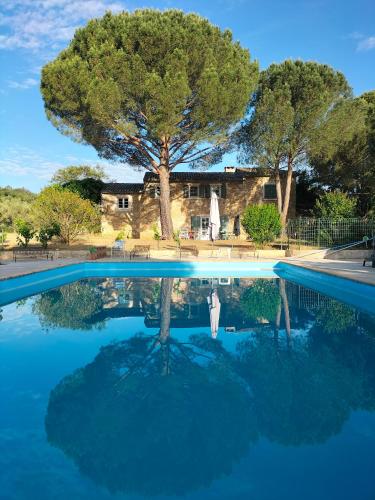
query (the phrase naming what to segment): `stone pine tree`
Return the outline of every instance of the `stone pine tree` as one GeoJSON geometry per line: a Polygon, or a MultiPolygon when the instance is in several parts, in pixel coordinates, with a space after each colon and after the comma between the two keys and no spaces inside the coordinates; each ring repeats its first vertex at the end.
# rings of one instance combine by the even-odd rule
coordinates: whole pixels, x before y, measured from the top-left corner
{"type": "Polygon", "coordinates": [[[298,166],[307,164],[309,151],[316,152],[323,148],[327,148],[327,142],[333,142],[333,137],[338,137],[343,131],[343,122],[339,120],[330,120],[332,110],[351,97],[351,90],[343,74],[325,65],[309,62],[287,60],[280,64],[273,64],[260,74],[258,87],[251,100],[249,117],[245,121],[236,138],[240,147],[240,159],[244,162],[252,162],[259,167],[270,169],[274,177],[276,185],[278,207],[284,226],[286,221],[289,207],[293,173],[298,166]],[[286,182],[282,183],[280,177],[280,170],[286,170],[286,182]]]}
{"type": "Polygon", "coordinates": [[[58,129],[76,139],[93,146],[101,157],[130,164],[136,168],[143,168],[160,176],[160,219],[163,238],[171,238],[173,230],[170,208],[169,174],[177,165],[188,164],[193,167],[206,167],[218,161],[229,143],[229,134],[233,126],[244,114],[250,94],[254,90],[258,73],[258,64],[250,61],[249,52],[233,40],[230,32],[221,30],[196,14],[186,14],[177,10],[160,11],[145,9],[131,13],[125,12],[115,15],[108,13],[101,19],[91,20],[86,27],[77,30],[71,43],[58,57],[43,68],[41,89],[48,117],[58,129]]]}

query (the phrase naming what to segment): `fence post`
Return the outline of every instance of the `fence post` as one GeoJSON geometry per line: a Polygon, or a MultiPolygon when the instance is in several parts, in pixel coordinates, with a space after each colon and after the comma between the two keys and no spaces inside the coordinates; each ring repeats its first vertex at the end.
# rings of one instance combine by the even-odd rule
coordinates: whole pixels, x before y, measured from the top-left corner
{"type": "Polygon", "coordinates": [[[301,217],[299,217],[298,222],[298,247],[300,251],[301,249],[301,217]]]}
{"type": "Polygon", "coordinates": [[[320,218],[317,219],[318,222],[317,227],[318,235],[317,233],[318,239],[318,247],[319,249],[321,245],[320,236],[320,230],[321,226],[320,222],[320,218]]]}

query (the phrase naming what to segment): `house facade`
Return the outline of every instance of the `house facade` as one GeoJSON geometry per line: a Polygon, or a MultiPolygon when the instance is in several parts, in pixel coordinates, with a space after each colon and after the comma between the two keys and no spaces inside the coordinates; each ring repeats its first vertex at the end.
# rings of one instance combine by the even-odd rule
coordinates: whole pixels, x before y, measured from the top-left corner
{"type": "MultiPolygon", "coordinates": [[[[277,203],[275,183],[269,173],[253,168],[226,167],[224,172],[173,172],[170,176],[171,208],[174,229],[180,231],[183,235],[200,239],[208,239],[208,229],[211,192],[217,193],[221,220],[221,232],[224,237],[236,236],[246,238],[246,235],[241,227],[240,218],[245,207],[252,204],[277,203]]],[[[159,196],[160,192],[158,176],[149,172],[145,174],[143,183],[109,183],[104,186],[101,197],[102,217],[102,232],[108,234],[124,231],[125,237],[138,238],[152,238],[154,225],[159,226],[159,196]]],[[[293,178],[289,217],[295,217],[295,182],[293,178]]]]}

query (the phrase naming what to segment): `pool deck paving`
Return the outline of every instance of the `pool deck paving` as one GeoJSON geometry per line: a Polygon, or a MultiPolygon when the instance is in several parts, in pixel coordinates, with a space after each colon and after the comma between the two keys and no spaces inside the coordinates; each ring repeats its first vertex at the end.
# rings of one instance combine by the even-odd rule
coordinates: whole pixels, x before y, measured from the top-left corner
{"type": "MultiPolygon", "coordinates": [[[[276,258],[271,260],[280,261],[308,269],[317,271],[336,276],[345,278],[375,286],[375,269],[368,264],[366,267],[362,267],[363,260],[347,260],[343,261],[313,258],[295,258],[276,258]]],[[[0,280],[16,277],[84,262],[96,262],[83,259],[66,258],[51,261],[41,260],[10,262],[0,266],[0,280]]],[[[240,259],[208,258],[201,258],[194,257],[181,259],[181,262],[228,262],[255,262],[268,261],[271,259],[244,258],[240,259]]],[[[107,258],[98,260],[98,262],[124,262],[124,260],[107,258]]],[[[169,257],[164,259],[152,259],[143,261],[163,262],[176,260],[169,257]]],[[[141,258],[133,262],[142,262],[141,258]]]]}
{"type": "Polygon", "coordinates": [[[359,260],[347,260],[343,261],[323,259],[319,260],[295,259],[289,258],[291,259],[282,259],[282,261],[297,266],[335,276],[353,280],[359,282],[375,286],[375,268],[372,268],[370,263],[365,267],[363,267],[363,259],[359,260]]]}

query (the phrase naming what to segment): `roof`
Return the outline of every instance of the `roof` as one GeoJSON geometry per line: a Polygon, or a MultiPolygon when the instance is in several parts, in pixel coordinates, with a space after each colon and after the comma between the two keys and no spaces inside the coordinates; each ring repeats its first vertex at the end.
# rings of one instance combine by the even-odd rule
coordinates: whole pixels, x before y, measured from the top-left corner
{"type": "MultiPolygon", "coordinates": [[[[235,172],[196,172],[192,171],[180,172],[172,172],[170,175],[170,183],[183,182],[236,182],[241,182],[244,177],[260,177],[269,176],[271,172],[266,172],[262,170],[255,168],[240,169],[236,168],[235,172]]],[[[144,182],[159,182],[159,177],[156,173],[147,172],[144,177],[144,182]]]]}
{"type": "Polygon", "coordinates": [[[143,192],[144,184],[142,183],[106,183],[103,187],[101,191],[102,193],[113,194],[135,194],[143,192]]]}
{"type": "MultiPolygon", "coordinates": [[[[224,182],[242,182],[244,178],[253,177],[267,177],[272,175],[272,171],[257,168],[233,167],[234,171],[228,172],[196,172],[192,171],[178,172],[172,172],[170,175],[170,183],[215,182],[219,183],[224,182]]],[[[113,194],[137,194],[143,191],[145,183],[151,183],[155,182],[159,183],[159,175],[151,172],[146,172],[144,176],[144,183],[116,183],[106,183],[102,189],[102,193],[113,194]]],[[[285,172],[281,171],[280,174],[285,176],[285,172]]]]}

